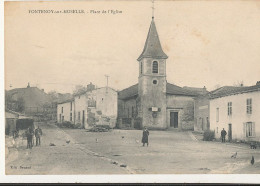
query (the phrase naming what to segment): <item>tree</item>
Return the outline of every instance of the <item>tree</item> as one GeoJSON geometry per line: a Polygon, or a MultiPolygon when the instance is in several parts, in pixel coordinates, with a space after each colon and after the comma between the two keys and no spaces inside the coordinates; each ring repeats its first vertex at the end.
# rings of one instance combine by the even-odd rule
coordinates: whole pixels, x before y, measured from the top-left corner
{"type": "Polygon", "coordinates": [[[81,86],[83,85],[76,85],[74,90],[73,91],[74,96],[75,94],[79,94],[84,92],[87,91],[87,87],[81,86]]]}
{"type": "Polygon", "coordinates": [[[25,107],[25,103],[23,98],[21,97],[19,97],[16,103],[17,105],[17,110],[15,111],[20,112],[24,112],[25,107]]]}

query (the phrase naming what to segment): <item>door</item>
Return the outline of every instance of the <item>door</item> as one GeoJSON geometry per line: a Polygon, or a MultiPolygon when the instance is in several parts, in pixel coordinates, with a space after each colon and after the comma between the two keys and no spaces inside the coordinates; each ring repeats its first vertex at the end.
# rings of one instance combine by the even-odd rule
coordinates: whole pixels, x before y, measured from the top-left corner
{"type": "Polygon", "coordinates": [[[85,127],[85,111],[83,109],[82,113],[83,117],[82,115],[82,126],[85,127]]]}
{"type": "Polygon", "coordinates": [[[210,130],[210,126],[209,119],[210,118],[206,117],[207,126],[207,130],[210,130]]]}
{"type": "Polygon", "coordinates": [[[228,131],[228,140],[231,141],[232,139],[232,124],[229,124],[228,131]]]}
{"type": "Polygon", "coordinates": [[[170,127],[178,128],[178,112],[170,112],[170,127]]]}

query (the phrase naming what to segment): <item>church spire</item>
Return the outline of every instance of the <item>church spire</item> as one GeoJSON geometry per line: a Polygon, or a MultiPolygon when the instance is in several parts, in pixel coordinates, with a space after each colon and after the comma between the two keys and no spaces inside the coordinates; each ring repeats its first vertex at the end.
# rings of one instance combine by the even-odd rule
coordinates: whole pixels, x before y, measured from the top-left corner
{"type": "Polygon", "coordinates": [[[156,28],[154,20],[154,17],[152,17],[152,19],[149,30],[148,34],[143,51],[142,53],[137,60],[139,61],[143,58],[148,58],[163,59],[167,59],[168,57],[163,51],[161,46],[158,34],[156,28]]]}

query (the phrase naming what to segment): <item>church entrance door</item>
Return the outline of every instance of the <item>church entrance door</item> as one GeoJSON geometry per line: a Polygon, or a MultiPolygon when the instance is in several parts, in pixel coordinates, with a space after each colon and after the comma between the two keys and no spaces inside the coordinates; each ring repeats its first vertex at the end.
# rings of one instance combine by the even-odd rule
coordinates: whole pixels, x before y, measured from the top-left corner
{"type": "Polygon", "coordinates": [[[170,112],[170,127],[178,128],[178,112],[170,112]]]}

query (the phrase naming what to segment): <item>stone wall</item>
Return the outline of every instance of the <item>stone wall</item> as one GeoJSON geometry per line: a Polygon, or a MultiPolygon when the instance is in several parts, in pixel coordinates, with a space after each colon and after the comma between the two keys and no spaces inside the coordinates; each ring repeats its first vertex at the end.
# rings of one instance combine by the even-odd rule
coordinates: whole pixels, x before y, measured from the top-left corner
{"type": "Polygon", "coordinates": [[[171,95],[167,95],[167,106],[168,110],[167,117],[167,127],[170,127],[170,113],[171,111],[175,111],[178,112],[178,125],[179,129],[186,130],[193,130],[194,128],[194,101],[192,97],[186,96],[171,95]]]}
{"type": "Polygon", "coordinates": [[[205,96],[201,96],[199,97],[194,99],[195,101],[194,115],[195,119],[194,123],[195,123],[194,127],[194,131],[199,131],[199,132],[208,130],[210,126],[209,120],[209,98],[205,96]]]}

